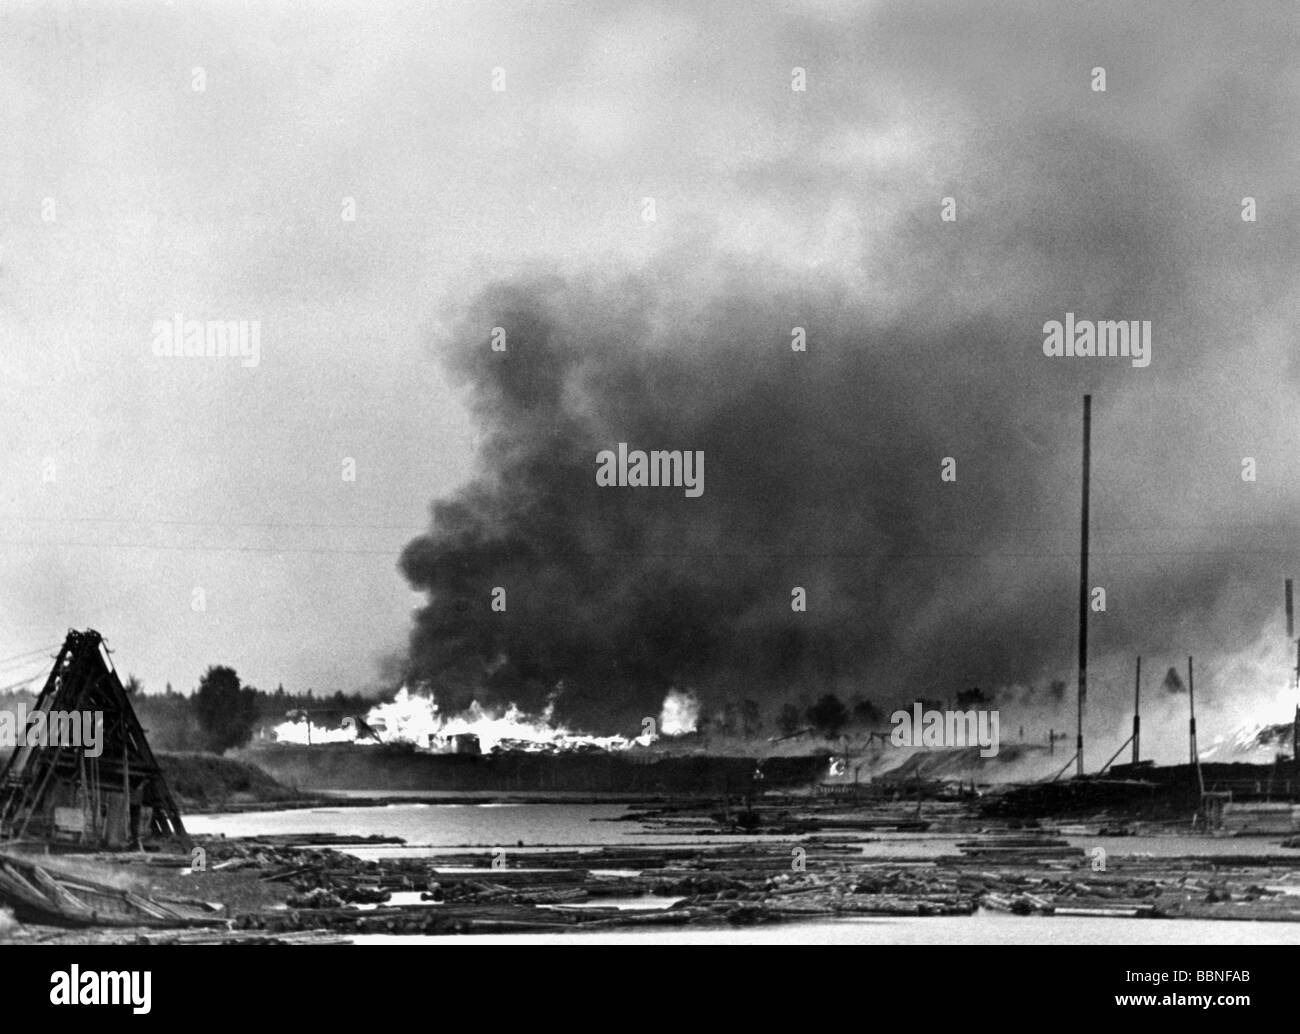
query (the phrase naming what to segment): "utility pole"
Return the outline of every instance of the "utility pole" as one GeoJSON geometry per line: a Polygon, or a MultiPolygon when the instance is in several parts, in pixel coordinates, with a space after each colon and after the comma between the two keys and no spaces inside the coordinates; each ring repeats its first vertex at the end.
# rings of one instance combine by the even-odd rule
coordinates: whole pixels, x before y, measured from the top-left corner
{"type": "Polygon", "coordinates": [[[1189,655],[1188,662],[1189,666],[1188,670],[1189,674],[1188,682],[1190,715],[1189,724],[1191,763],[1195,768],[1198,779],[1199,790],[1203,800],[1205,791],[1203,776],[1199,760],[1199,753],[1197,748],[1195,715],[1194,706],[1194,689],[1193,658],[1189,655]]]}
{"type": "Polygon", "coordinates": [[[1084,720],[1087,684],[1088,584],[1089,544],[1090,440],[1091,412],[1091,394],[1084,395],[1081,513],[1078,656],[1077,739],[1076,774],[1082,777],[1084,770],[1084,720]]]}
{"type": "Polygon", "coordinates": [[[1135,766],[1139,763],[1140,753],[1140,692],[1141,670],[1141,658],[1139,654],[1136,663],[1135,690],[1135,707],[1133,721],[1132,744],[1132,762],[1135,766]]]}
{"type": "MultiPolygon", "coordinates": [[[[1293,764],[1296,776],[1300,779],[1300,639],[1296,639],[1296,667],[1293,670],[1293,688],[1296,692],[1296,708],[1293,720],[1293,764]]],[[[1293,581],[1288,577],[1285,581],[1285,608],[1288,642],[1294,637],[1293,581]]]]}

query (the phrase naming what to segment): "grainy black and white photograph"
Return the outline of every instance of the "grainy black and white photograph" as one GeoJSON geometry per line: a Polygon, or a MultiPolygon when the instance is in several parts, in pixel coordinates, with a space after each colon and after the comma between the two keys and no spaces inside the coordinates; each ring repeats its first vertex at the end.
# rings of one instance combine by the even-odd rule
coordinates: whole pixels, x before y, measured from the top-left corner
{"type": "Polygon", "coordinates": [[[1090,947],[1096,1006],[1108,1015],[1154,1006],[1247,1013],[1266,999],[1248,949],[1300,943],[1300,643],[1293,586],[1300,573],[1300,179],[1300,10],[1291,2],[943,0],[5,0],[0,10],[0,919],[4,957],[43,967],[32,1001],[159,1015],[165,971],[222,944],[222,966],[259,968],[333,944],[330,967],[478,946],[812,945],[883,949],[919,968],[938,945],[1090,947]]]}

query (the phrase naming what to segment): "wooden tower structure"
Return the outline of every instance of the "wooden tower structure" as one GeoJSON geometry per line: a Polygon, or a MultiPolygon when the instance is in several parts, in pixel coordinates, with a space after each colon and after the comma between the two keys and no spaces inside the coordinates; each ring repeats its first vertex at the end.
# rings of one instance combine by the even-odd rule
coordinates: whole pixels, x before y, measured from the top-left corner
{"type": "Polygon", "coordinates": [[[163,837],[187,839],[180,813],[99,632],[70,630],[41,692],[24,723],[24,734],[0,776],[0,839],[31,839],[132,850],[143,841],[163,837]],[[97,735],[87,735],[91,721],[98,724],[97,735]]]}

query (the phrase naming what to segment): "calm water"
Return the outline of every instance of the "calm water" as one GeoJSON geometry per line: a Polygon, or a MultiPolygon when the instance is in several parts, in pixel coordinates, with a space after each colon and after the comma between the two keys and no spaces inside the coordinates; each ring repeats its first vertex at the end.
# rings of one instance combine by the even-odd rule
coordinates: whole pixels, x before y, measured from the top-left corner
{"type": "Polygon", "coordinates": [[[533,847],[556,846],[570,847],[612,845],[652,846],[667,843],[742,843],[756,840],[779,841],[790,838],[719,835],[700,837],[678,832],[650,830],[639,821],[614,821],[630,813],[626,804],[564,804],[466,803],[462,804],[393,804],[376,807],[317,808],[287,811],[200,815],[185,818],[186,829],[193,834],[239,836],[293,833],[319,833],[397,836],[408,842],[400,847],[354,849],[353,853],[364,856],[414,856],[454,848],[533,847]]]}
{"type": "MultiPolygon", "coordinates": [[[[693,835],[694,823],[686,823],[678,830],[651,829],[637,820],[619,820],[636,810],[625,804],[511,803],[477,803],[468,797],[464,803],[446,804],[397,803],[375,807],[324,807],[298,810],[186,816],[187,830],[202,835],[249,836],[263,834],[308,833],[396,836],[408,842],[400,847],[358,849],[356,853],[416,856],[432,849],[525,846],[660,846],[667,843],[698,844],[798,841],[793,836],[693,835]]],[[[1104,837],[1069,835],[1068,842],[1087,849],[1102,846],[1111,857],[1130,855],[1164,857],[1192,854],[1300,856],[1300,852],[1280,847],[1280,837],[1209,838],[1184,836],[1104,837]]],[[[865,835],[847,833],[834,838],[863,845],[866,855],[903,858],[958,854],[957,841],[969,839],[969,834],[894,833],[865,835]]]]}
{"type": "MultiPolygon", "coordinates": [[[[360,857],[397,857],[501,847],[543,852],[548,847],[700,845],[768,840],[797,842],[797,837],[696,836],[684,831],[649,830],[638,821],[611,821],[629,813],[627,804],[549,804],[467,803],[459,804],[407,804],[192,816],[185,823],[193,834],[237,836],[300,833],[398,836],[407,844],[349,850],[360,857]]],[[[666,928],[619,932],[475,936],[470,938],[362,937],[358,942],[379,944],[451,940],[460,943],[669,943],[925,944],[936,943],[983,944],[1111,943],[1116,944],[1300,944],[1300,923],[1059,917],[1020,917],[997,912],[965,917],[901,918],[881,917],[816,920],[753,928],[666,928]]],[[[1120,837],[1071,836],[1069,841],[1087,849],[1102,845],[1110,857],[1203,854],[1297,855],[1278,846],[1278,838],[1120,837]]],[[[968,836],[938,836],[921,833],[846,837],[845,841],[860,844],[866,857],[903,859],[957,853],[955,842],[968,836]]],[[[666,906],[666,899],[620,902],[626,907],[666,906]]]]}
{"type": "Polygon", "coordinates": [[[521,839],[525,845],[572,845],[620,843],[647,839],[631,835],[643,827],[638,823],[604,821],[627,814],[626,805],[554,804],[465,804],[398,804],[376,807],[317,808],[289,811],[197,816],[185,819],[186,829],[195,834],[223,833],[229,836],[289,833],[318,833],[397,836],[407,840],[410,849],[398,853],[417,854],[420,848],[516,846],[521,839]]]}

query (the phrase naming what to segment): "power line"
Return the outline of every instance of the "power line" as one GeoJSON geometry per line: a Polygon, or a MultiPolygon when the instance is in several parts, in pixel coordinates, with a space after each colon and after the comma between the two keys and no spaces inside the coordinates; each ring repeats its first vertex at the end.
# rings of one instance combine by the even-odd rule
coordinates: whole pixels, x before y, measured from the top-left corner
{"type": "Polygon", "coordinates": [[[224,552],[290,554],[363,555],[385,556],[393,557],[394,549],[348,549],[319,547],[215,546],[199,545],[187,546],[147,543],[115,542],[94,542],[43,540],[0,540],[0,545],[43,548],[133,549],[184,552],[224,552]]]}
{"type": "Polygon", "coordinates": [[[139,526],[176,527],[209,527],[275,529],[291,529],[314,528],[350,530],[390,530],[418,534],[428,531],[428,527],[405,524],[382,524],[339,522],[281,521],[247,522],[216,520],[192,520],[170,519],[144,520],[136,518],[92,517],[87,516],[59,517],[0,515],[0,521],[9,522],[42,524],[85,523],[125,524],[139,526]]]}
{"type": "Polygon", "coordinates": [[[16,654],[0,660],[0,669],[12,667],[20,667],[26,664],[35,663],[44,659],[39,655],[46,654],[58,647],[60,643],[54,643],[47,646],[33,649],[20,654],[16,654]]]}
{"type": "MultiPolygon", "coordinates": [[[[521,561],[535,559],[689,559],[693,560],[798,559],[880,559],[913,560],[970,559],[1044,559],[1073,558],[1077,552],[1072,550],[1018,551],[931,551],[909,552],[879,551],[801,552],[692,552],[582,551],[537,551],[524,555],[498,551],[454,550],[456,557],[521,561]]],[[[150,543],[13,540],[0,540],[0,545],[40,548],[133,549],[182,552],[222,552],[290,554],[393,556],[393,549],[272,546],[188,546],[150,543]]],[[[1300,549],[1117,550],[1091,553],[1095,557],[1137,558],[1145,557],[1232,556],[1295,557],[1300,549]]]]}
{"type": "Polygon", "coordinates": [[[43,671],[30,677],[8,685],[0,687],[0,693],[4,693],[46,677],[46,673],[43,671]]]}
{"type": "MultiPolygon", "coordinates": [[[[41,524],[92,523],[130,525],[140,527],[205,527],[275,529],[319,528],[323,529],[400,531],[416,535],[430,531],[429,525],[384,523],[306,521],[232,521],[217,519],[198,520],[170,518],[148,519],[117,517],[85,516],[54,517],[10,514],[0,514],[0,522],[41,524]]],[[[1300,531],[1300,522],[1284,521],[1222,521],[1218,522],[1136,523],[1115,525],[1095,524],[1096,530],[1113,533],[1218,530],[1271,530],[1293,532],[1300,531]]],[[[974,526],[979,530],[995,530],[1012,533],[1043,529],[1058,530],[1058,522],[1046,519],[1036,523],[990,523],[974,526]]]]}

